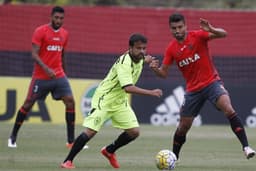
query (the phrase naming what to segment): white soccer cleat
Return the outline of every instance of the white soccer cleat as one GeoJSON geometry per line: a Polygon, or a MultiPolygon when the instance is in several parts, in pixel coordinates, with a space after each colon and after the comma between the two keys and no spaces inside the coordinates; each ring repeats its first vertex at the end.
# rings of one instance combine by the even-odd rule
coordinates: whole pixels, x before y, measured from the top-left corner
{"type": "Polygon", "coordinates": [[[9,138],[8,141],[8,147],[11,148],[17,148],[17,146],[16,142],[13,143],[11,138],[9,138]]]}
{"type": "Polygon", "coordinates": [[[247,146],[248,147],[244,147],[244,153],[247,159],[249,159],[255,156],[256,153],[251,147],[247,146]]]}
{"type": "Polygon", "coordinates": [[[85,149],[89,149],[89,147],[90,146],[86,145],[82,148],[85,149]]]}

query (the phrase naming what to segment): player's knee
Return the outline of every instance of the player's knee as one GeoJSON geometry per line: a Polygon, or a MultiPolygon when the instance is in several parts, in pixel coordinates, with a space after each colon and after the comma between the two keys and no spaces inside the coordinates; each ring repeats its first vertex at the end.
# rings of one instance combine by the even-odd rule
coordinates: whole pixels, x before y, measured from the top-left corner
{"type": "Polygon", "coordinates": [[[22,108],[27,112],[29,112],[33,106],[34,105],[34,101],[28,100],[26,100],[23,105],[22,108]]]}
{"type": "Polygon", "coordinates": [[[224,115],[228,118],[229,118],[236,114],[237,113],[233,110],[226,110],[228,111],[224,111],[224,115]]]}
{"type": "Polygon", "coordinates": [[[75,105],[75,102],[73,97],[67,97],[64,99],[64,103],[66,107],[66,108],[70,109],[74,109],[75,105]]]}
{"type": "Polygon", "coordinates": [[[135,138],[139,137],[140,133],[139,129],[138,131],[137,129],[135,132],[134,130],[133,137],[134,138],[135,138]]]}
{"type": "Polygon", "coordinates": [[[128,132],[127,132],[129,136],[133,139],[137,138],[140,134],[140,132],[139,128],[134,128],[132,129],[128,132]]]}
{"type": "Polygon", "coordinates": [[[183,125],[181,125],[178,127],[176,132],[180,135],[186,135],[189,130],[191,126],[189,125],[181,124],[183,125]]]}

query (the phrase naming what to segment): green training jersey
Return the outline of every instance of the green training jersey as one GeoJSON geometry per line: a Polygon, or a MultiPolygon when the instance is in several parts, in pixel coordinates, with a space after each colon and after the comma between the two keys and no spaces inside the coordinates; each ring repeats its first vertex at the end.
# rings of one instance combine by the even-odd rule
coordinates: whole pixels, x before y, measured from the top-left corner
{"type": "Polygon", "coordinates": [[[128,95],[123,88],[126,86],[131,85],[135,85],[139,78],[143,67],[144,59],[140,60],[140,62],[136,63],[133,62],[128,52],[118,58],[103,81],[98,86],[92,99],[92,108],[95,108],[104,110],[108,111],[115,110],[124,106],[128,105],[128,95]]]}

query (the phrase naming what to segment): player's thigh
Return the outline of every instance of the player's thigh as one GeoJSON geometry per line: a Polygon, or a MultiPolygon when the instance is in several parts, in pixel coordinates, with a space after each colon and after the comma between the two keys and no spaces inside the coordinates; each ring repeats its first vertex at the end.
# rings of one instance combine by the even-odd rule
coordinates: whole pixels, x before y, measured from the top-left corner
{"type": "Polygon", "coordinates": [[[105,122],[106,121],[110,118],[110,112],[108,112],[106,111],[93,108],[89,113],[87,117],[85,118],[83,122],[83,126],[91,129],[98,132],[101,128],[102,126],[105,122]]]}
{"type": "Polygon", "coordinates": [[[44,100],[50,91],[51,83],[47,80],[32,79],[30,83],[29,88],[27,95],[26,101],[33,101],[33,102],[37,100],[44,100]]]}
{"type": "Polygon", "coordinates": [[[196,117],[198,115],[206,100],[203,95],[202,92],[187,92],[184,97],[184,101],[181,107],[180,114],[183,117],[196,117]]]}
{"type": "Polygon", "coordinates": [[[111,118],[112,119],[112,123],[113,127],[119,128],[122,129],[128,129],[132,128],[139,127],[139,124],[136,116],[134,112],[130,106],[126,106],[128,107],[123,107],[118,110],[114,111],[111,118]]]}
{"type": "Polygon", "coordinates": [[[217,81],[213,83],[212,84],[209,88],[208,87],[207,94],[208,98],[211,103],[219,110],[225,111],[226,109],[231,107],[231,104],[228,92],[224,87],[221,81],[217,81]]]}
{"type": "Polygon", "coordinates": [[[68,77],[64,77],[60,78],[57,79],[53,80],[51,80],[55,82],[55,87],[51,90],[52,96],[55,100],[59,100],[66,96],[73,97],[73,96],[72,92],[71,87],[67,78],[68,77]]]}

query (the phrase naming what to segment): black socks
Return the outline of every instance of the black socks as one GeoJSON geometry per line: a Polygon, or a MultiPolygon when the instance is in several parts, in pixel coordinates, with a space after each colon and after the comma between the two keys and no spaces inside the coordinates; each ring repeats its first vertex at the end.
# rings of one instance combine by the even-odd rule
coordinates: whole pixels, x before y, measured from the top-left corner
{"type": "Polygon", "coordinates": [[[106,149],[109,153],[113,153],[119,148],[129,143],[135,139],[137,138],[130,137],[126,132],[122,132],[124,133],[121,133],[117,139],[111,144],[106,147],[106,149]]]}
{"type": "Polygon", "coordinates": [[[84,146],[90,139],[84,132],[80,134],[76,139],[74,143],[72,148],[67,157],[64,161],[65,163],[68,160],[73,161],[74,157],[82,150],[84,146]]]}

